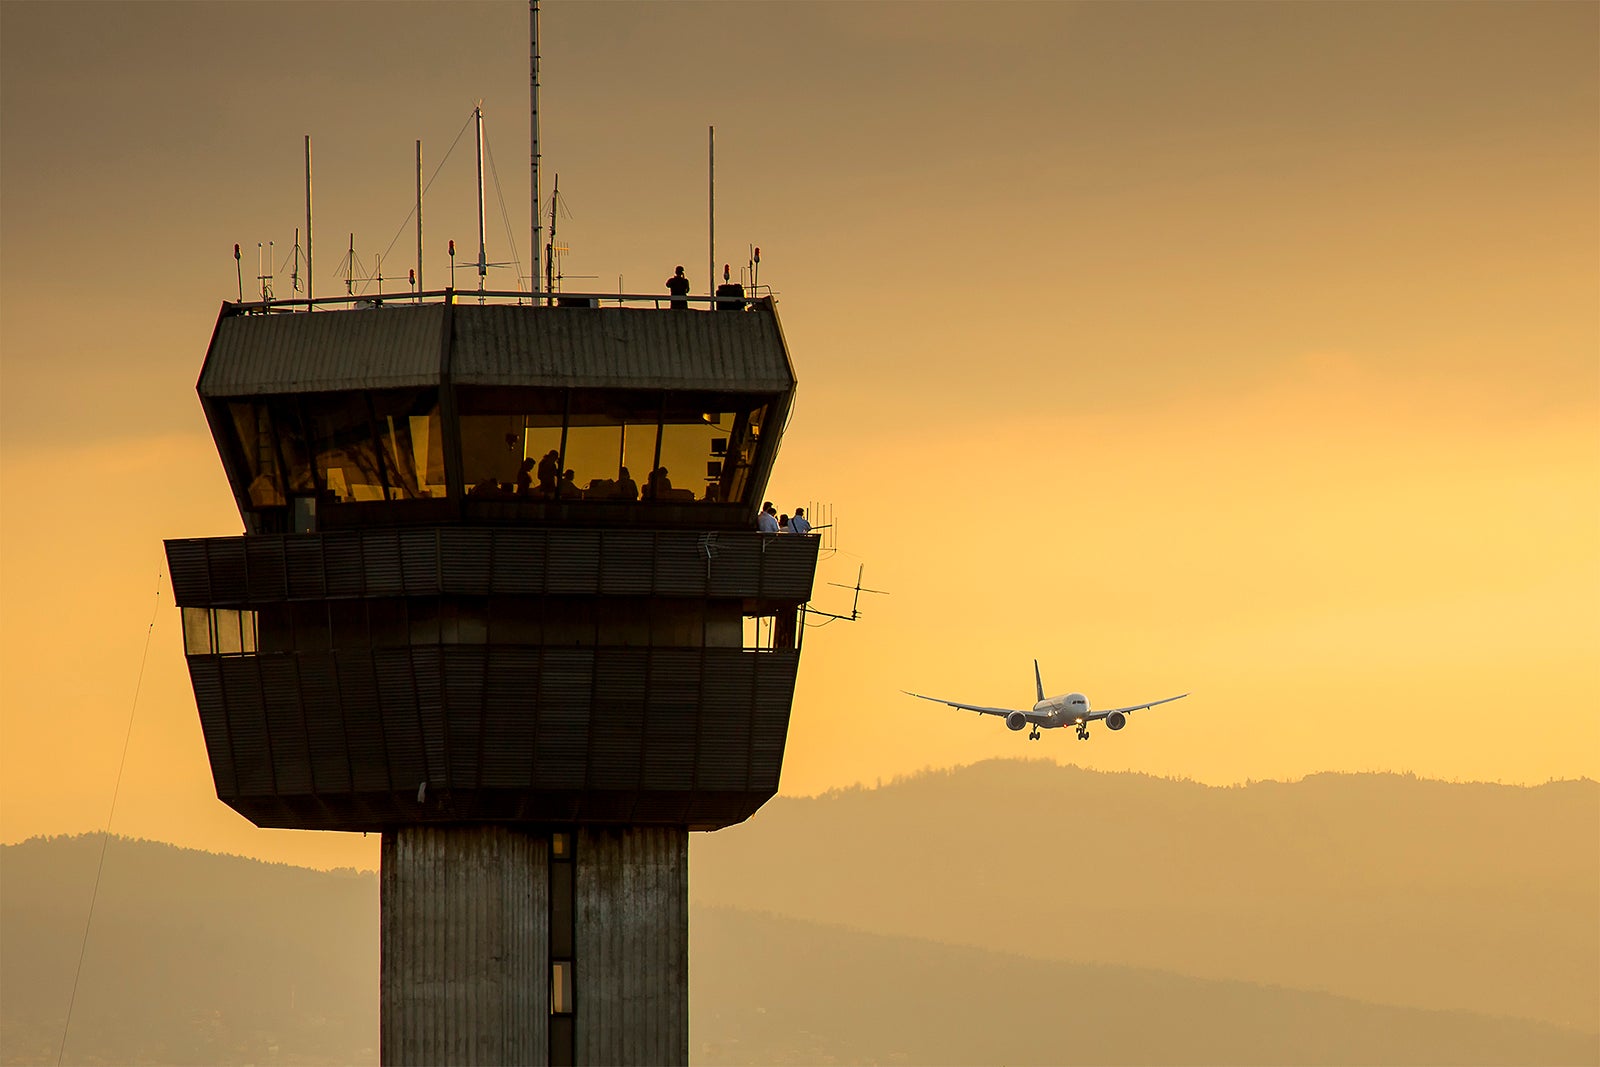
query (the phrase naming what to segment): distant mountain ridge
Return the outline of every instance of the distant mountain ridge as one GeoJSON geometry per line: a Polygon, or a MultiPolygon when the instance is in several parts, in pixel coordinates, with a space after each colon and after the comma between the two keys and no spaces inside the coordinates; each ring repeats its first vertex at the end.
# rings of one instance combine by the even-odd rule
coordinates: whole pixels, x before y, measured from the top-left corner
{"type": "MultiPolygon", "coordinates": [[[[694,1063],[1195,1064],[1395,1064],[1594,1063],[1600,1037],[1529,1022],[1378,1006],[1331,996],[1110,966],[1065,963],[847,930],[733,909],[696,907],[691,918],[691,1049],[694,1063]]],[[[377,884],[372,872],[318,872],[125,839],[113,839],[65,1061],[70,1063],[281,1064],[376,1064],[377,884]]],[[[88,835],[0,847],[0,1063],[53,1064],[100,838],[88,835]]]]}
{"type": "Polygon", "coordinates": [[[803,920],[1059,960],[1115,964],[1328,992],[1381,1003],[1512,1016],[1600,1032],[1600,783],[1583,779],[1533,787],[1448,783],[1390,774],[1322,774],[1301,780],[1224,787],[1021,760],[991,760],[947,771],[929,771],[874,789],[841,790],[811,798],[776,798],[748,822],[691,843],[691,894],[701,904],[763,910],[803,920]]]}

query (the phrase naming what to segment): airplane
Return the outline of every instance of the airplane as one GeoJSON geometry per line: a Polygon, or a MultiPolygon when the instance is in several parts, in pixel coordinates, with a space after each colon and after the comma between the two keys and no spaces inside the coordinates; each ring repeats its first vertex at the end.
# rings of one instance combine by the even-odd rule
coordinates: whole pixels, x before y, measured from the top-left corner
{"type": "Polygon", "coordinates": [[[1003,716],[1009,729],[1019,731],[1031,725],[1030,740],[1038,740],[1042,729],[1058,728],[1073,724],[1079,740],[1088,740],[1088,723],[1101,720],[1113,731],[1122,729],[1126,724],[1128,714],[1186,697],[1188,693],[1141,704],[1093,712],[1086,697],[1081,693],[1071,693],[1049,698],[1045,697],[1037,659],[1035,669],[1037,701],[1030,711],[982,706],[951,701],[903,690],[907,695],[979,713],[1003,716]]]}

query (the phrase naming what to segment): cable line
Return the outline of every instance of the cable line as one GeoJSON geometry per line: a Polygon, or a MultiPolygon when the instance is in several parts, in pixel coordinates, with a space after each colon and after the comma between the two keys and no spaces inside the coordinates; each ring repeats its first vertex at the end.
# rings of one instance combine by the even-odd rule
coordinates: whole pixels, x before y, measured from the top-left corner
{"type": "Polygon", "coordinates": [[[164,576],[163,568],[158,567],[155,595],[156,600],[147,632],[136,683],[127,729],[107,820],[79,956],[75,971],[65,1024],[56,1062],[59,1067],[63,1061],[65,1046],[70,1029],[70,1023],[84,961],[108,845],[110,840],[112,823],[131,739],[135,715],[153,629],[159,613],[161,582],[164,576]]]}

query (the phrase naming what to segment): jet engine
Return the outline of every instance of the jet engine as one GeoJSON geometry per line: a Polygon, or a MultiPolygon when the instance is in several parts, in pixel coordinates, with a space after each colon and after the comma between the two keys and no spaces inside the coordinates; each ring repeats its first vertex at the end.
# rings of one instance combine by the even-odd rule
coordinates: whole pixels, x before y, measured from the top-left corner
{"type": "Polygon", "coordinates": [[[1106,726],[1113,731],[1122,729],[1126,724],[1127,720],[1126,715],[1120,711],[1112,711],[1105,719],[1106,726]]]}
{"type": "Polygon", "coordinates": [[[1021,711],[1013,711],[1006,715],[1005,721],[1008,728],[1013,731],[1020,731],[1027,727],[1027,718],[1025,713],[1021,711]]]}

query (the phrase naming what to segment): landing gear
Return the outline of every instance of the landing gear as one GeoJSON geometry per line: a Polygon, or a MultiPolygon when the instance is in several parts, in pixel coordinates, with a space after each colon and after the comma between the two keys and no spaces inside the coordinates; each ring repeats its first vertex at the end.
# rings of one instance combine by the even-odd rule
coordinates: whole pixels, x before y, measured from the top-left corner
{"type": "Polygon", "coordinates": [[[1029,740],[1037,741],[1041,737],[1037,726],[1035,725],[1029,735],[1029,740]]]}
{"type": "Polygon", "coordinates": [[[1089,736],[1087,729],[1080,725],[1077,730],[1077,737],[1080,741],[1087,740],[1089,736]]]}

